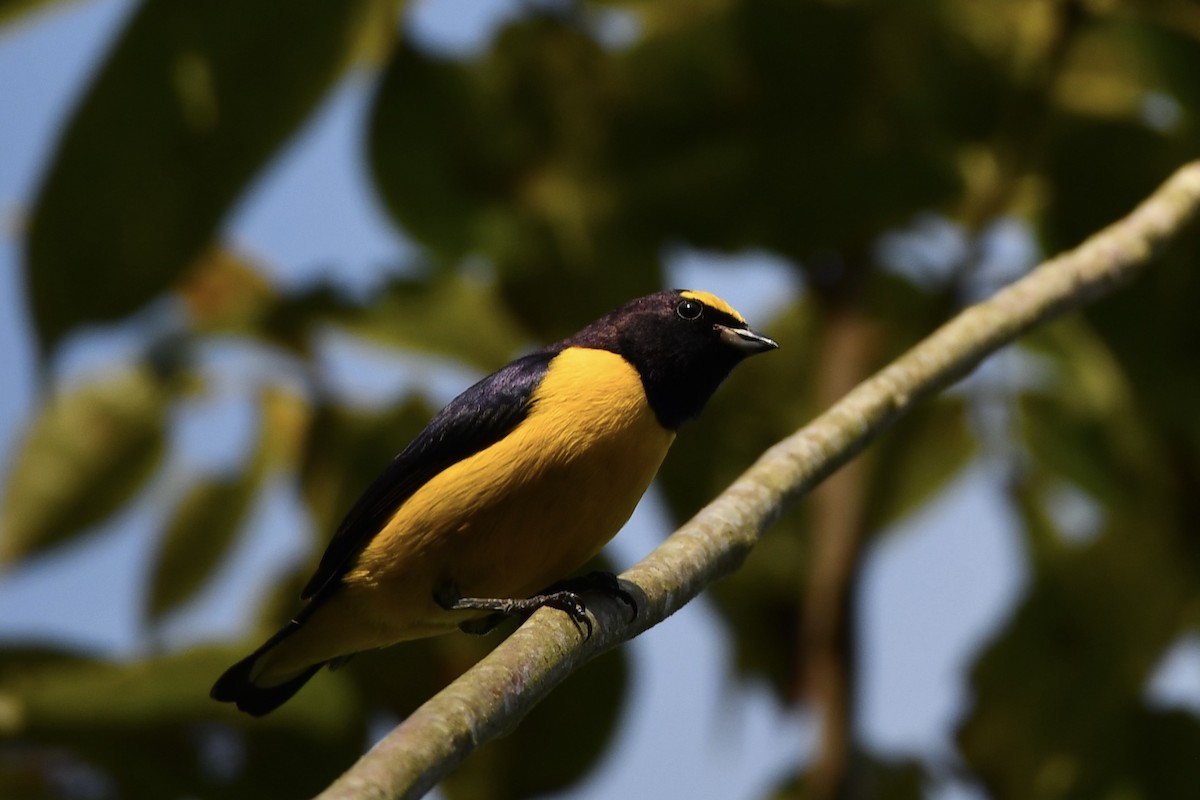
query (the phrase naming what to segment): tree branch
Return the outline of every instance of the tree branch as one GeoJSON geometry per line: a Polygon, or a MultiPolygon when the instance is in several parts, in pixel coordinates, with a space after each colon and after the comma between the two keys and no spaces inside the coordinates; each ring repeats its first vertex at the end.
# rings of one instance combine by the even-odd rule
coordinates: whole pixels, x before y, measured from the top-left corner
{"type": "Polygon", "coordinates": [[[715,580],[736,570],[767,526],[790,504],[851,458],[923,398],[945,388],[974,369],[985,358],[1026,331],[1099,298],[1137,275],[1182,229],[1200,215],[1200,163],[1185,165],[1131,214],[1088,239],[1077,248],[1051,260],[986,301],[966,309],[896,361],[857,388],[806,427],[770,448],[729,488],[622,577],[638,599],[639,615],[631,623],[622,605],[602,599],[589,603],[597,621],[592,639],[583,641],[565,614],[540,611],[482,661],[418,709],[320,795],[321,800],[415,798],[424,794],[480,744],[510,730],[550,690],[586,661],[664,620],[715,580]]]}

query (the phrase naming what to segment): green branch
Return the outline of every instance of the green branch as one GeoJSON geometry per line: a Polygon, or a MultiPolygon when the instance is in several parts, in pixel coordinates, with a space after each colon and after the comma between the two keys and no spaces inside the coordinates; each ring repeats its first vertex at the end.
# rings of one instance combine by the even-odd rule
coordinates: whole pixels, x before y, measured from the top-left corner
{"type": "Polygon", "coordinates": [[[1093,236],[1077,248],[1051,260],[986,301],[966,309],[895,362],[859,386],[812,423],[768,450],[729,488],[621,578],[638,600],[639,614],[632,622],[621,604],[600,598],[589,604],[596,618],[595,634],[584,642],[565,614],[540,611],[482,661],[418,709],[319,796],[323,800],[417,798],[434,786],[477,746],[509,730],[557,684],[590,659],[666,619],[714,581],[736,570],[768,525],[789,505],[850,459],[922,399],[949,386],[1027,330],[1088,304],[1136,276],[1200,213],[1200,163],[1187,164],[1128,216],[1093,236]]]}

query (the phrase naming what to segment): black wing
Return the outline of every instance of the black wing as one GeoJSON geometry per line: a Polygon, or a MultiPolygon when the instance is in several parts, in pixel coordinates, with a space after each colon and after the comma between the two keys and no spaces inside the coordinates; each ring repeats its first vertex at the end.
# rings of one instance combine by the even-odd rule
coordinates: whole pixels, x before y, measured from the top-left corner
{"type": "Polygon", "coordinates": [[[517,359],[464,391],[433,418],[427,426],[391,463],[358,500],[340,524],[312,577],[302,592],[302,600],[311,597],[337,581],[355,556],[383,527],[403,502],[434,476],[453,464],[478,452],[500,440],[527,416],[533,391],[541,381],[556,350],[546,350],[517,359]]]}

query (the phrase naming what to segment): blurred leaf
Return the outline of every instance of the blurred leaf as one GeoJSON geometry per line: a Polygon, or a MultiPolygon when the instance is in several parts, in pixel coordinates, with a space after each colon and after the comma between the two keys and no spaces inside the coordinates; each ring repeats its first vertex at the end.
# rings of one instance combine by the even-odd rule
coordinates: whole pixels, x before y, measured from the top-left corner
{"type": "Polygon", "coordinates": [[[267,386],[262,393],[261,402],[263,428],[260,452],[255,457],[261,459],[264,467],[270,470],[289,472],[297,468],[309,438],[314,411],[307,398],[286,388],[267,386]]]}
{"type": "Polygon", "coordinates": [[[31,753],[18,751],[13,753],[0,753],[0,796],[25,800],[60,800],[62,793],[60,787],[55,785],[44,773],[50,771],[44,767],[40,767],[31,753]]]}
{"type": "Polygon", "coordinates": [[[313,341],[314,329],[331,318],[351,317],[362,313],[363,305],[346,296],[331,284],[319,284],[296,293],[280,296],[266,311],[259,323],[260,328],[251,333],[263,337],[268,341],[295,352],[307,359],[314,358],[313,341]]]}
{"type": "Polygon", "coordinates": [[[427,280],[397,278],[380,287],[364,302],[346,297],[328,284],[278,299],[262,322],[261,333],[269,339],[305,353],[309,350],[313,331],[325,325],[334,325],[369,342],[447,357],[491,371],[508,362],[519,348],[530,345],[528,334],[508,310],[490,281],[463,273],[446,273],[427,280]]]}
{"type": "MultiPolygon", "coordinates": [[[[1117,759],[1112,765],[1112,771],[1122,775],[1117,782],[1124,794],[1146,798],[1187,797],[1200,782],[1200,767],[1193,755],[1200,750],[1200,721],[1192,714],[1182,711],[1157,711],[1139,710],[1126,719],[1123,726],[1127,739],[1124,746],[1105,755],[1117,759]]],[[[1097,797],[1103,790],[1100,781],[1087,781],[1091,784],[1083,786],[1079,796],[1097,797]]]]}
{"type": "Polygon", "coordinates": [[[1120,218],[1149,193],[1192,153],[1173,152],[1167,137],[1143,125],[1125,121],[1103,121],[1067,119],[1059,123],[1045,176],[1056,192],[1070,201],[1050,202],[1042,228],[1049,252],[1074,247],[1092,233],[1120,218]],[[1095,181],[1096,163],[1105,164],[1105,181],[1095,181]],[[1114,153],[1122,154],[1120,158],[1111,158],[1114,153]]]}
{"type": "Polygon", "coordinates": [[[510,314],[490,283],[461,275],[438,278],[428,283],[395,281],[376,294],[361,314],[351,315],[341,326],[367,340],[453,358],[481,369],[495,370],[513,358],[518,349],[530,343],[519,322],[510,314]]]}
{"type": "MultiPolygon", "coordinates": [[[[18,726],[6,729],[6,736],[35,736],[53,733],[63,734],[86,728],[103,719],[113,730],[128,730],[169,719],[216,718],[241,719],[226,705],[216,704],[208,698],[208,687],[225,666],[241,653],[239,648],[199,649],[125,665],[91,660],[81,660],[67,653],[65,658],[30,663],[26,657],[24,669],[7,671],[0,686],[6,700],[19,706],[18,726]]],[[[285,705],[280,714],[267,717],[262,724],[280,728],[299,723],[332,722],[338,715],[322,703],[311,702],[285,705]]]]}
{"type": "Polygon", "coordinates": [[[5,737],[44,747],[69,747],[112,777],[125,797],[221,796],[225,797],[312,796],[344,769],[361,750],[366,723],[344,679],[323,674],[293,700],[268,717],[256,720],[207,698],[208,687],[223,668],[245,653],[239,649],[199,649],[122,666],[95,662],[45,667],[6,677],[0,684],[0,698],[13,708],[20,727],[3,731],[5,737]]]}
{"type": "MultiPolygon", "coordinates": [[[[1121,4],[1124,11],[1093,15],[1074,40],[1057,92],[1062,109],[1047,132],[1040,178],[1060,199],[1051,198],[1040,226],[1051,252],[1068,247],[1122,216],[1178,166],[1200,152],[1200,117],[1196,117],[1200,93],[1192,77],[1200,70],[1200,37],[1196,36],[1195,9],[1184,12],[1182,4],[1171,10],[1164,8],[1142,14],[1130,13],[1132,4],[1121,4]],[[1103,180],[1096,180],[1098,165],[1103,165],[1103,180]]],[[[1172,261],[1181,254],[1167,254],[1172,261]]]]}
{"type": "Polygon", "coordinates": [[[1090,308],[1087,316],[1119,369],[1125,374],[1129,405],[1111,413],[1108,418],[1123,427],[1155,427],[1168,454],[1165,463],[1137,465],[1161,470],[1175,468],[1182,488],[1196,485],[1200,446],[1200,371],[1188,367],[1200,349],[1200,317],[1195,310],[1195,298],[1200,295],[1200,275],[1194,266],[1200,262],[1200,229],[1194,229],[1174,244],[1168,257],[1118,297],[1090,308]]]}
{"type": "Polygon", "coordinates": [[[477,96],[480,91],[472,84],[468,67],[424,55],[409,42],[402,42],[394,51],[373,104],[369,144],[372,174],[388,209],[411,235],[452,264],[479,247],[478,234],[471,230],[489,202],[498,203],[512,179],[504,167],[508,127],[502,118],[489,118],[477,96]]]}
{"type": "MultiPolygon", "coordinates": [[[[859,243],[918,209],[946,202],[955,187],[957,166],[949,156],[945,132],[929,124],[987,108],[998,79],[986,59],[964,47],[941,47],[934,5],[880,20],[851,7],[762,1],[716,6],[660,26],[648,21],[644,34],[630,49],[606,50],[565,22],[537,16],[508,25],[485,55],[467,62],[429,57],[412,45],[397,48],[376,99],[369,141],[374,178],[389,209],[399,222],[449,263],[478,253],[496,268],[506,300],[541,337],[562,336],[564,318],[576,322],[657,286],[660,249],[678,240],[724,250],[754,244],[800,259],[818,248],[859,243]],[[563,303],[593,297],[588,316],[562,314],[563,303]]],[[[961,124],[965,136],[984,127],[973,121],[961,124]]]]}
{"type": "Polygon", "coordinates": [[[588,248],[587,229],[597,211],[586,177],[604,129],[594,123],[605,53],[593,40],[559,21],[536,14],[505,27],[483,59],[467,64],[426,56],[410,43],[398,47],[381,85],[371,124],[370,152],[375,176],[388,207],[408,230],[452,263],[473,252],[482,252],[504,271],[523,262],[515,252],[542,245],[537,240],[554,239],[567,251],[588,248]],[[521,234],[530,234],[534,242],[520,242],[521,234]],[[422,108],[422,115],[406,113],[410,108],[422,108]],[[585,239],[572,245],[569,240],[581,234],[585,239]]]}
{"type": "Polygon", "coordinates": [[[1195,493],[1172,492],[1170,443],[1136,407],[1133,382],[1105,344],[1079,319],[1045,328],[1031,340],[1046,359],[1047,379],[1021,401],[1022,432],[1031,456],[1010,487],[1032,541],[1036,572],[1028,594],[1007,626],[982,654],[971,673],[975,706],[959,731],[959,743],[969,763],[995,797],[1091,798],[1121,792],[1133,797],[1176,796],[1156,790],[1184,778],[1169,749],[1150,754],[1141,738],[1160,725],[1143,708],[1146,682],[1165,651],[1193,620],[1200,600],[1200,544],[1195,537],[1195,493]],[[1064,483],[1080,487],[1098,506],[1100,532],[1082,540],[1068,536],[1057,524],[1055,488],[1064,483]],[[1160,774],[1165,766],[1178,771],[1173,775],[1160,774]]]}
{"type": "Polygon", "coordinates": [[[26,15],[36,10],[39,10],[54,3],[61,5],[67,4],[62,0],[0,0],[0,27],[14,23],[26,15]]]}
{"type": "Polygon", "coordinates": [[[221,478],[202,480],[192,485],[176,507],[161,541],[153,569],[145,613],[149,621],[154,622],[190,600],[206,583],[230,549],[270,469],[294,469],[307,432],[308,408],[302,398],[283,390],[269,389],[264,392],[262,428],[257,448],[241,474],[221,478]]]}
{"type": "Polygon", "coordinates": [[[617,211],[609,187],[599,179],[606,131],[608,56],[596,42],[561,21],[535,14],[502,30],[491,51],[474,62],[464,63],[428,56],[409,42],[396,49],[374,102],[369,143],[373,177],[390,212],[404,228],[432,250],[439,264],[453,264],[469,256],[481,257],[496,273],[504,299],[539,339],[556,339],[618,304],[659,287],[658,241],[632,243],[607,228],[617,211]]]}
{"type": "Polygon", "coordinates": [[[277,299],[276,293],[261,271],[247,258],[224,247],[210,246],[197,257],[183,277],[179,291],[189,312],[194,328],[201,332],[249,332],[254,330],[277,299]]]}
{"type": "Polygon", "coordinates": [[[932,4],[907,4],[902,12],[888,4],[837,5],[756,0],[722,6],[720,13],[697,14],[642,39],[620,59],[621,104],[614,108],[612,163],[619,172],[620,208],[629,226],[661,236],[677,236],[699,246],[729,249],[754,244],[802,261],[816,249],[851,246],[906,218],[916,208],[938,207],[957,187],[946,128],[930,125],[986,105],[995,81],[972,81],[987,64],[966,49],[941,46],[940,21],[932,4]],[[956,81],[938,80],[951,73],[956,81]]]}
{"type": "Polygon", "coordinates": [[[737,572],[713,586],[707,591],[728,631],[732,645],[737,679],[766,680],[780,704],[799,702],[803,688],[799,681],[806,655],[801,629],[803,613],[801,581],[811,568],[811,542],[807,514],[793,508],[783,515],[757,545],[737,572]]]}
{"type": "Polygon", "coordinates": [[[501,166],[511,174],[503,207],[488,208],[480,218],[482,252],[495,266],[505,301],[541,339],[559,339],[623,302],[661,287],[660,253],[664,240],[641,221],[630,229],[621,227],[625,211],[611,158],[612,116],[620,105],[622,88],[614,71],[616,59],[580,26],[565,18],[534,16],[504,29],[485,58],[472,66],[485,106],[500,110],[507,150],[501,153],[501,166]]]}
{"type": "Polygon", "coordinates": [[[138,367],[58,393],[34,420],[12,462],[0,510],[0,564],[9,563],[65,541],[101,521],[123,506],[153,474],[163,454],[167,407],[174,394],[168,381],[145,367],[138,367]]]}
{"type": "MultiPolygon", "coordinates": [[[[386,710],[402,720],[465,671],[500,641],[500,637],[474,637],[459,633],[451,633],[444,636],[411,641],[360,654],[338,669],[354,681],[365,705],[377,710],[386,710]],[[470,650],[467,658],[447,658],[447,650],[470,650]]],[[[291,599],[294,613],[296,598],[294,594],[291,599]]]]}
{"type": "Polygon", "coordinates": [[[216,226],[256,173],[302,123],[347,64],[367,21],[376,21],[378,0],[274,2],[270,0],[220,0],[199,5],[153,0],[140,4],[67,126],[35,203],[28,243],[28,278],[37,330],[46,348],[82,322],[113,320],[129,314],[174,285],[211,238],[216,226]]]}
{"type": "Polygon", "coordinates": [[[148,620],[154,622],[192,598],[219,564],[233,542],[259,486],[260,477],[251,472],[226,479],[206,480],[193,485],[176,508],[168,524],[154,566],[146,610],[148,620]]]}
{"type": "MultiPolygon", "coordinates": [[[[849,767],[850,776],[848,785],[853,796],[878,800],[919,800],[929,796],[924,790],[929,778],[922,763],[914,759],[890,759],[872,754],[857,753],[852,755],[852,762],[849,767]]],[[[770,800],[810,800],[821,796],[806,782],[805,775],[793,775],[769,795],[770,800]]]]}
{"type": "Polygon", "coordinates": [[[358,498],[391,461],[424,427],[432,415],[430,407],[419,399],[411,399],[402,404],[382,412],[359,411],[330,404],[318,407],[302,462],[301,481],[305,499],[323,537],[321,550],[339,522],[358,498]]]}
{"type": "Polygon", "coordinates": [[[1135,508],[1148,503],[1161,504],[1165,477],[1154,478],[1166,469],[1154,437],[1134,403],[1132,382],[1103,341],[1080,319],[1069,319],[1044,328],[1027,340],[1034,351],[1051,359],[1042,365],[1049,372],[1045,389],[1028,392],[1019,399],[1023,437],[1033,456],[1044,466],[1080,488],[1107,508],[1135,508]]]}
{"type": "MultiPolygon", "coordinates": [[[[12,685],[41,670],[88,665],[92,659],[90,653],[45,645],[14,643],[0,650],[0,687],[12,685]]],[[[24,722],[18,700],[11,695],[0,692],[0,739],[12,738],[20,731],[24,722]]]]}
{"type": "Polygon", "coordinates": [[[967,405],[961,398],[943,395],[921,404],[876,443],[870,453],[872,484],[866,526],[868,530],[879,531],[899,521],[926,503],[960,473],[976,452],[976,442],[967,418],[967,405]]]}
{"type": "MultiPolygon", "coordinates": [[[[1122,519],[1093,544],[1064,554],[1041,567],[1026,599],[1000,637],[987,648],[971,672],[974,707],[959,730],[958,743],[972,770],[983,779],[992,797],[1022,797],[1091,798],[1180,779],[1180,763],[1171,764],[1175,776],[1159,773],[1178,751],[1149,752],[1133,719],[1146,713],[1141,708],[1148,674],[1189,619],[1188,609],[1200,601],[1194,567],[1188,568],[1185,555],[1166,546],[1163,530],[1147,520],[1122,519]]],[[[1134,791],[1129,797],[1167,797],[1184,795],[1134,791]]]]}

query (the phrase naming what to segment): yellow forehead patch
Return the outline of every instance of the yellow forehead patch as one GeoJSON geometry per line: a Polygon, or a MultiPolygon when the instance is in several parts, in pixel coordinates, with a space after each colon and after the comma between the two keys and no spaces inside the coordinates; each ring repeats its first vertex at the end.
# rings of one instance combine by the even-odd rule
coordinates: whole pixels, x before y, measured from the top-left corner
{"type": "Polygon", "coordinates": [[[731,316],[739,322],[745,325],[745,319],[725,301],[713,294],[702,291],[695,291],[687,290],[680,293],[682,297],[698,301],[718,311],[722,312],[731,316]]]}

